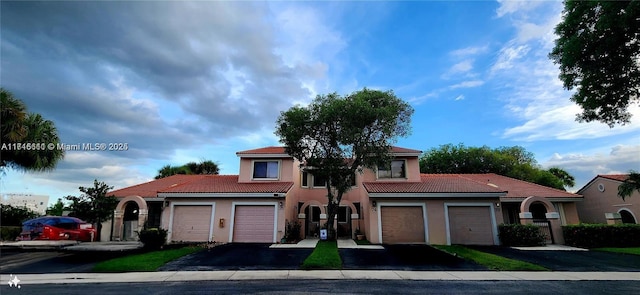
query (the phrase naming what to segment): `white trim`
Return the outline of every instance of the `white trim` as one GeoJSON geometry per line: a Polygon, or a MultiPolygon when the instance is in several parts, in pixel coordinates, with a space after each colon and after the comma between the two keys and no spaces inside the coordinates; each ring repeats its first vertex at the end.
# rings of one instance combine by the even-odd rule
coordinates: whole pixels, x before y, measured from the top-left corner
{"type": "MultiPolygon", "coordinates": [[[[280,180],[281,176],[282,164],[282,160],[278,159],[261,159],[259,160],[252,160],[251,163],[251,180],[256,181],[275,181],[280,180]],[[277,162],[278,164],[278,172],[277,170],[278,176],[275,178],[255,178],[254,175],[255,163],[257,162],[277,162]]],[[[268,166],[267,164],[267,168],[268,170],[268,166]]]]}
{"type": "Polygon", "coordinates": [[[444,203],[445,215],[446,234],[447,240],[447,245],[451,245],[450,228],[449,207],[485,207],[485,206],[490,208],[490,214],[494,245],[500,245],[499,240],[497,227],[497,223],[495,217],[495,211],[493,203],[444,203]]]}
{"type": "Polygon", "coordinates": [[[638,218],[635,215],[631,210],[625,207],[624,208],[620,208],[617,212],[619,215],[621,211],[626,211],[633,217],[636,224],[640,223],[639,222],[638,218]]]}
{"type": "Polygon", "coordinates": [[[286,198],[286,192],[270,192],[268,193],[158,193],[158,195],[162,197],[179,198],[192,198],[196,197],[199,198],[209,198],[213,197],[226,198],[252,198],[257,197],[264,198],[262,197],[281,198],[286,198]]]}
{"type": "Polygon", "coordinates": [[[232,202],[232,208],[230,224],[229,243],[233,242],[234,226],[236,206],[250,206],[254,205],[261,206],[274,206],[274,223],[273,236],[272,243],[275,243],[277,238],[278,220],[278,202],[232,202]]]}
{"type": "Polygon", "coordinates": [[[381,213],[381,207],[385,206],[390,207],[422,207],[423,219],[424,232],[425,240],[425,244],[429,244],[428,226],[426,204],[424,203],[411,203],[389,202],[377,202],[376,211],[377,211],[378,233],[378,239],[382,245],[383,241],[382,236],[381,213]]]}
{"type": "Polygon", "coordinates": [[[167,236],[167,242],[172,242],[172,233],[174,217],[174,206],[206,206],[211,205],[211,215],[208,241],[211,242],[214,236],[213,233],[215,213],[215,202],[175,202],[171,201],[170,211],[169,224],[167,236]]]}
{"type": "Polygon", "coordinates": [[[294,158],[290,155],[286,154],[270,154],[259,153],[255,154],[237,154],[238,157],[243,158],[294,158]]]}
{"type": "MultiPolygon", "coordinates": [[[[577,202],[584,201],[584,199],[582,196],[573,198],[569,197],[564,198],[560,198],[545,196],[541,196],[552,202],[577,202]]],[[[501,197],[499,202],[506,203],[520,203],[529,197],[501,197]]]]}
{"type": "Polygon", "coordinates": [[[402,198],[466,198],[470,197],[487,198],[494,198],[504,196],[506,195],[506,191],[505,193],[368,193],[370,198],[391,198],[395,199],[402,198]]]}

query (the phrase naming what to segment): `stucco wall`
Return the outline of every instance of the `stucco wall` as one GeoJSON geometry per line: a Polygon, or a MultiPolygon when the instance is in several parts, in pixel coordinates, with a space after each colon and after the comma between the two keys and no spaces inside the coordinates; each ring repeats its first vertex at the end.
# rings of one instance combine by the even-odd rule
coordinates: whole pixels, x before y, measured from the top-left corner
{"type": "Polygon", "coordinates": [[[581,192],[584,197],[583,201],[577,203],[577,210],[581,222],[586,223],[606,223],[605,213],[616,213],[622,209],[629,210],[636,218],[636,222],[640,217],[640,193],[636,192],[631,196],[623,200],[617,196],[618,187],[621,182],[598,177],[588,186],[581,192]],[[605,189],[604,192],[599,191],[598,184],[603,184],[605,189]]]}

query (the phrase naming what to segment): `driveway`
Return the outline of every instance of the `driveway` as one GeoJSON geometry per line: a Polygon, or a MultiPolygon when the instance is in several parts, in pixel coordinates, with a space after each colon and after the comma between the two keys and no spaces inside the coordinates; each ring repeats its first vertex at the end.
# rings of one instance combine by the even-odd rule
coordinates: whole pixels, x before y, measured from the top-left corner
{"type": "Polygon", "coordinates": [[[185,256],[170,262],[161,267],[158,271],[182,271],[237,270],[285,270],[298,269],[304,260],[310,255],[313,250],[312,248],[303,249],[295,248],[269,248],[270,244],[240,243],[236,244],[226,244],[185,256]]]}
{"type": "MultiPolygon", "coordinates": [[[[269,248],[270,244],[226,244],[203,251],[188,255],[164,265],[158,270],[163,271],[229,270],[291,270],[298,269],[302,263],[314,249],[286,248],[269,248]]],[[[450,255],[425,245],[385,245],[383,249],[338,249],[343,261],[343,269],[396,270],[487,270],[481,266],[450,255]]]]}
{"type": "Polygon", "coordinates": [[[534,251],[528,250],[519,250],[507,247],[489,246],[469,246],[477,250],[505,257],[532,263],[545,267],[554,271],[577,271],[581,272],[590,271],[607,271],[636,272],[640,272],[640,256],[636,255],[601,252],[597,251],[554,251],[538,250],[534,251]]]}
{"type": "Polygon", "coordinates": [[[106,260],[127,255],[133,253],[132,251],[124,252],[80,252],[29,250],[23,250],[21,249],[9,250],[4,249],[0,256],[0,273],[23,274],[54,273],[90,272],[96,263],[106,260]]]}
{"type": "Polygon", "coordinates": [[[487,270],[487,268],[472,262],[445,253],[427,245],[384,245],[384,249],[379,250],[365,249],[340,249],[339,252],[343,261],[343,269],[384,270],[436,270],[440,271],[457,270],[487,270]]]}

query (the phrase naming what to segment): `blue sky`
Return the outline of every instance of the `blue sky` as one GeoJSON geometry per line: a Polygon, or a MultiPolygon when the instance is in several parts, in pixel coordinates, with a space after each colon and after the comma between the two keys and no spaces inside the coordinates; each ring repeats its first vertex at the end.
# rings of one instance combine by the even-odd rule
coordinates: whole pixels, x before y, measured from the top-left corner
{"type": "Polygon", "coordinates": [[[29,109],[55,122],[63,143],[128,143],[128,151],[69,151],[54,172],[25,173],[8,170],[0,179],[1,193],[48,194],[52,202],[65,195],[79,195],[78,186],[91,186],[94,178],[118,188],[152,180],[160,167],[207,159],[219,163],[222,175],[238,173],[237,151],[279,144],[273,132],[278,114],[295,104],[307,104],[315,95],[333,92],[347,94],[365,87],[392,91],[415,107],[412,136],[398,140],[397,145],[424,151],[447,143],[494,147],[519,145],[534,153],[539,164],[546,168],[557,165],[576,177],[576,191],[597,174],[624,173],[631,169],[640,170],[640,107],[632,106],[632,123],[612,128],[600,123],[578,123],[574,119],[579,110],[557,77],[559,69],[546,57],[553,46],[553,28],[561,19],[562,3],[557,1],[527,1],[289,2],[146,2],[2,2],[0,85],[25,102],[29,109]]]}

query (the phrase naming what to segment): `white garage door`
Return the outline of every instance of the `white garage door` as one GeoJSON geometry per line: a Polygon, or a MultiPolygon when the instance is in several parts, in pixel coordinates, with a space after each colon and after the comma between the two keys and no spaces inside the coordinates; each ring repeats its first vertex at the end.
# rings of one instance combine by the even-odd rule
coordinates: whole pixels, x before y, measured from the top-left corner
{"type": "Polygon", "coordinates": [[[243,242],[266,243],[270,243],[274,242],[274,222],[275,206],[271,205],[267,205],[263,206],[259,205],[240,205],[235,207],[234,225],[233,234],[233,242],[243,242]]]}
{"type": "Polygon", "coordinates": [[[212,206],[189,206],[183,205],[174,207],[171,239],[172,241],[205,242],[209,241],[209,239],[211,220],[212,206]]]}
{"type": "Polygon", "coordinates": [[[418,206],[414,207],[396,206],[398,207],[385,206],[381,206],[381,213],[382,242],[386,244],[411,243],[425,243],[425,232],[423,214],[423,208],[418,206]]]}
{"type": "Polygon", "coordinates": [[[494,245],[494,236],[492,228],[492,224],[490,208],[489,206],[481,206],[477,207],[473,206],[452,206],[448,208],[449,224],[450,238],[451,244],[491,245],[494,245]]]}

